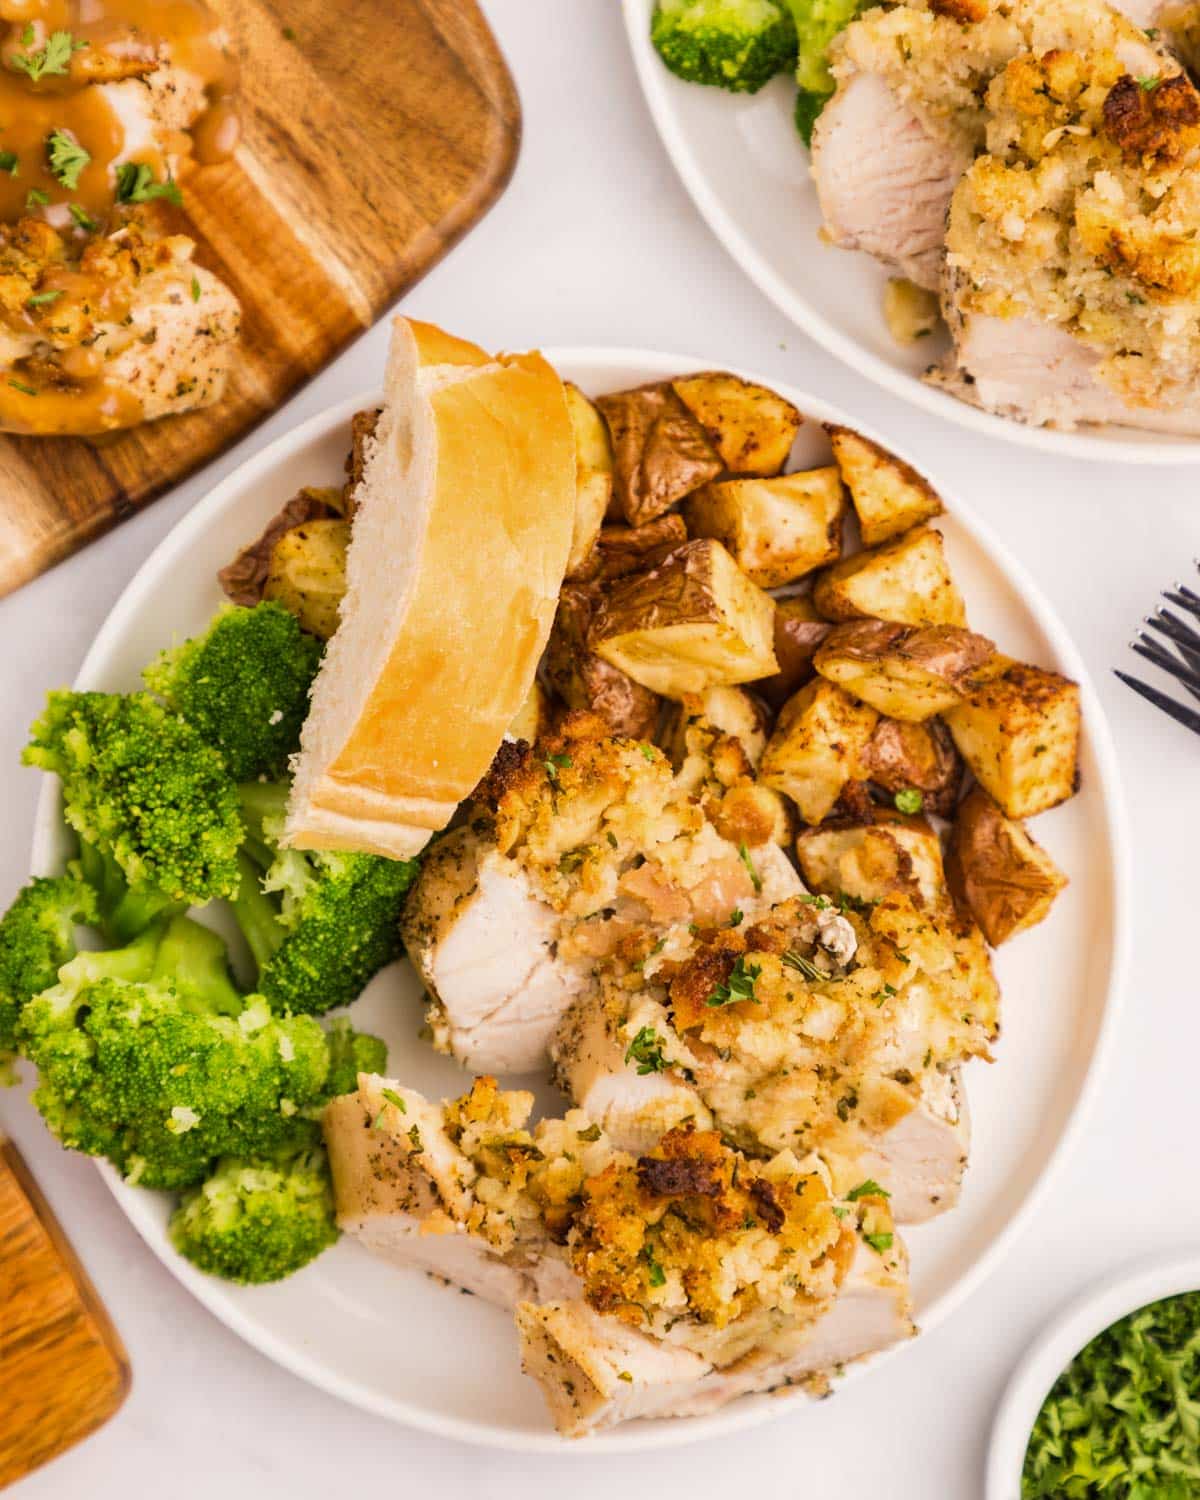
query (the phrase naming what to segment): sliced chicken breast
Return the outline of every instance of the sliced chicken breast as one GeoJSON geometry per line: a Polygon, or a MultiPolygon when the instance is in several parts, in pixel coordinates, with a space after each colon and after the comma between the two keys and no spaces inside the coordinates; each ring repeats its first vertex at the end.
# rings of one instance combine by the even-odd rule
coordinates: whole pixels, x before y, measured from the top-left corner
{"type": "Polygon", "coordinates": [[[587,967],[556,960],[560,915],[539,896],[524,868],[501,854],[467,826],[444,837],[430,851],[404,912],[403,933],[407,951],[434,1002],[430,1015],[436,1044],[474,1071],[528,1072],[542,1065],[559,1018],[587,981],[587,967]]]}
{"type": "Polygon", "coordinates": [[[861,1246],[832,1309],[810,1325],[779,1335],[770,1347],[754,1351],[731,1366],[719,1370],[696,1353],[651,1339],[611,1318],[602,1318],[582,1301],[519,1305],[516,1315],[523,1369],[540,1384],[556,1428],[566,1436],[580,1437],[629,1420],[705,1414],[743,1395],[816,1381],[853,1362],[914,1335],[904,1263],[885,1263],[879,1255],[861,1246]]]}
{"type": "Polygon", "coordinates": [[[933,384],[982,409],[1029,423],[1067,430],[1086,424],[1109,423],[1186,436],[1200,434],[1200,386],[1180,386],[1167,393],[1169,403],[1152,407],[1131,405],[1095,374],[1104,357],[1061,327],[1031,318],[1004,319],[955,311],[953,290],[947,310],[956,346],[944,365],[931,371],[927,378],[933,384]]]}
{"type": "Polygon", "coordinates": [[[873,73],[856,73],[844,81],[819,117],[813,134],[811,167],[828,241],[842,248],[865,251],[920,286],[933,290],[939,288],[947,211],[955,185],[971,159],[970,148],[935,137],[884,80],[873,73]]]}

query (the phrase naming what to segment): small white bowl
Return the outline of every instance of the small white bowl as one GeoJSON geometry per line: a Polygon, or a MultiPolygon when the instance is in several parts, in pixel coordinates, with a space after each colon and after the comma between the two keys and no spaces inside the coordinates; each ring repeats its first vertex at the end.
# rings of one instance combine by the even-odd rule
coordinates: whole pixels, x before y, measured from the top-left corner
{"type": "Polygon", "coordinates": [[[1071,1305],[1042,1334],[1015,1371],[1001,1401],[991,1435],[986,1473],[986,1500],[1020,1500],[1022,1471],[1030,1434],[1048,1393],[1065,1368],[1095,1337],[1128,1314],[1157,1301],[1186,1292],[1200,1291],[1200,1248],[1124,1269],[1097,1283],[1071,1305]]]}

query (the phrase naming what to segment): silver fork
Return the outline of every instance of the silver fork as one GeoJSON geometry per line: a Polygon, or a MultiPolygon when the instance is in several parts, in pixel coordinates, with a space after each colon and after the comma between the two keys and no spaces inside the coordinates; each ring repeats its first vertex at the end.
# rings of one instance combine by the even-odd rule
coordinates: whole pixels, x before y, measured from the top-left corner
{"type": "MultiPolygon", "coordinates": [[[[1146,617],[1144,623],[1156,636],[1141,630],[1131,642],[1131,649],[1176,680],[1193,699],[1200,703],[1200,630],[1174,610],[1160,607],[1153,615],[1146,617]],[[1170,645],[1165,645],[1156,637],[1160,636],[1170,645]]],[[[1200,712],[1174,699],[1158,689],[1117,669],[1115,675],[1138,694],[1185,727],[1200,735],[1200,712]]],[[[1164,591],[1164,598],[1178,610],[1200,622],[1200,593],[1180,583],[1175,588],[1164,591]]]]}

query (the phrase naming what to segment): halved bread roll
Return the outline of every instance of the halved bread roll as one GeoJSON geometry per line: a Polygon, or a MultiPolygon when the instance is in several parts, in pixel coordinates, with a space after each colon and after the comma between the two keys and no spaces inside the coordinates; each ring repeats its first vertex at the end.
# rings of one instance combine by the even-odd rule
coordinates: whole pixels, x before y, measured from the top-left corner
{"type": "Polygon", "coordinates": [[[537,352],[493,357],[435,327],[398,317],[394,323],[383,410],[359,485],[341,618],[316,682],[296,768],[284,839],[294,847],[356,850],[403,858],[416,854],[478,783],[528,693],[553,620],[571,542],[575,502],[575,443],[561,379],[537,352]]]}

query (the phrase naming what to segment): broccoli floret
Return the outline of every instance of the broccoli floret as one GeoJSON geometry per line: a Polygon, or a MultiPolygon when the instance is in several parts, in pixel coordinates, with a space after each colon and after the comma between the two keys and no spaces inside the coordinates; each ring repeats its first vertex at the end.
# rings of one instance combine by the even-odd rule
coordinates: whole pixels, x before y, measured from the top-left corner
{"type": "Polygon", "coordinates": [[[152,1187],[179,1188],[202,1181],[216,1156],[258,1157],[315,1143],[319,1128],[310,1115],[327,1099],[331,1051],[320,1026],[309,1017],[276,1017],[261,996],[242,1000],[229,981],[220,939],[186,917],[150,928],[124,950],[80,954],[60,970],[57,984],[27,1002],[19,1026],[23,1049],[41,1072],[34,1102],[64,1146],[111,1159],[131,1179],[152,1187]]]}
{"type": "Polygon", "coordinates": [[[827,93],[816,93],[802,88],[797,95],[794,115],[796,127],[806,146],[811,148],[813,131],[818,117],[831,96],[827,93]]]}
{"type": "Polygon", "coordinates": [[[238,882],[236,855],[242,836],[237,794],[218,752],[204,743],[191,725],[144,693],[126,695],[62,691],[50,693],[46,711],[33,727],[33,739],[23,754],[25,762],[59,774],[63,784],[65,817],[83,840],[114,859],[132,892],[159,894],[165,901],[201,905],[215,897],[234,895],[238,882]]]}
{"type": "Polygon", "coordinates": [[[252,783],[240,788],[247,833],[241,883],[233,908],[259,968],[257,988],[277,1010],[316,1014],[352,1002],[375,974],[402,951],[398,923],[404,897],[418,870],[417,861],[396,861],[366,854],[301,851],[278,847],[287,788],[274,784],[252,783]]]}
{"type": "Polygon", "coordinates": [[[300,733],[308,708],[308,694],[323,652],[322,642],[304,633],[294,615],[275,601],[266,601],[251,609],[228,606],[218,613],[205,633],[161,655],[142,673],[147,686],[195,727],[203,739],[219,751],[233,780],[245,781],[284,770],[289,755],[299,747],[300,733]]]}
{"type": "Polygon", "coordinates": [[[186,1192],[170,1223],[170,1238],[178,1251],[205,1272],[239,1283],[254,1284],[276,1281],[297,1271],[338,1239],[328,1162],[323,1147],[315,1146],[274,1160],[223,1158],[209,1178],[186,1192]]]}
{"type": "Polygon", "coordinates": [[[828,60],[829,47],[835,36],[851,22],[869,0],[785,0],[794,21],[798,42],[796,78],[803,99],[805,94],[813,96],[808,102],[797,104],[797,123],[806,140],[810,139],[812,124],[835,88],[828,60]],[[807,136],[804,129],[806,119],[808,123],[807,136]]]}
{"type": "Polygon", "coordinates": [[[687,81],[717,86],[736,92],[754,93],[777,74],[794,68],[797,54],[796,28],[786,7],[773,0],[659,0],[651,22],[651,41],[669,70],[687,81]]]}
{"type": "Polygon", "coordinates": [[[117,946],[127,944],[153,923],[186,912],[188,902],[174,901],[161,891],[146,885],[130,887],[115,859],[85,841],[81,841],[79,858],[69,866],[70,871],[83,879],[95,892],[99,910],[99,928],[108,942],[117,946]]]}
{"type": "Polygon", "coordinates": [[[331,1020],[326,1034],[330,1052],[330,1067],[325,1090],[330,1098],[357,1090],[358,1073],[385,1074],[387,1065],[387,1046],[382,1040],[369,1034],[354,1031],[349,1020],[343,1017],[331,1020]]]}
{"type": "Polygon", "coordinates": [[[26,884],[0,922],[0,1084],[16,1080],[10,1067],[17,1048],[17,1025],[23,1008],[37,994],[54,984],[59,969],[76,953],[75,928],[78,923],[93,924],[99,920],[97,897],[90,887],[79,879],[66,876],[51,878],[37,878],[26,884]]]}

